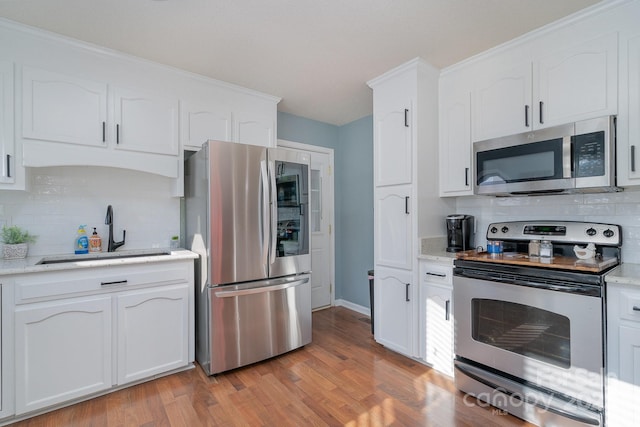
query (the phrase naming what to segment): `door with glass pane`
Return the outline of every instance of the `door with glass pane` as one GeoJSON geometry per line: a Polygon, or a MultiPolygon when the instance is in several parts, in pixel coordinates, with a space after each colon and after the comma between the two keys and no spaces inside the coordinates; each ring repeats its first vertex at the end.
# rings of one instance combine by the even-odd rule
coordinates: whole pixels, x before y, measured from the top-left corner
{"type": "Polygon", "coordinates": [[[331,203],[330,197],[331,193],[330,187],[331,173],[329,154],[313,152],[311,156],[310,200],[311,206],[310,210],[311,224],[311,247],[312,277],[312,305],[314,309],[331,305],[331,254],[330,245],[331,225],[330,220],[331,216],[329,210],[331,203]]]}

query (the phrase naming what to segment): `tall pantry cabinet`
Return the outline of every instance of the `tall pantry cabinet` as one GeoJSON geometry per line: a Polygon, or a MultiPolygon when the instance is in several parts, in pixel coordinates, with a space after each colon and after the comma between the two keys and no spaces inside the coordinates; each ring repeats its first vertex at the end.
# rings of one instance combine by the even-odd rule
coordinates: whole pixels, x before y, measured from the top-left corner
{"type": "Polygon", "coordinates": [[[374,305],[375,341],[393,350],[411,357],[417,357],[418,275],[417,261],[420,237],[445,235],[444,218],[451,208],[438,197],[438,83],[439,71],[421,59],[416,58],[367,83],[373,89],[374,155],[374,256],[375,264],[374,305]]]}

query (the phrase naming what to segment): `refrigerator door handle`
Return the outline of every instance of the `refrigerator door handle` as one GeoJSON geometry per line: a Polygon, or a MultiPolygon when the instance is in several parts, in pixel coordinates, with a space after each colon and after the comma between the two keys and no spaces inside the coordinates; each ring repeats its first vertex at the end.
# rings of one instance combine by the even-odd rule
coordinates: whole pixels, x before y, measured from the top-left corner
{"type": "Polygon", "coordinates": [[[270,187],[271,216],[270,239],[270,264],[275,263],[277,248],[277,213],[278,215],[277,206],[277,192],[275,170],[275,161],[269,161],[269,169],[270,187]]]}
{"type": "Polygon", "coordinates": [[[267,162],[263,159],[260,163],[261,172],[262,194],[261,216],[262,222],[262,251],[263,265],[267,266],[269,259],[269,244],[271,237],[271,229],[269,219],[270,195],[269,174],[267,168],[267,162]]]}
{"type": "Polygon", "coordinates": [[[263,293],[295,287],[309,282],[309,278],[305,278],[303,279],[285,283],[268,286],[262,286],[244,289],[223,291],[225,290],[218,291],[214,291],[214,295],[219,298],[234,297],[258,293],[263,293]]]}

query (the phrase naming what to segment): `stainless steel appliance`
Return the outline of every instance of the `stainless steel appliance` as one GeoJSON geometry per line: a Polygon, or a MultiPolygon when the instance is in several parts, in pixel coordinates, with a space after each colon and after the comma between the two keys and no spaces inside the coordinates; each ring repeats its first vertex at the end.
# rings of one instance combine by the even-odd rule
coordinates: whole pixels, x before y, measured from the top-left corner
{"type": "Polygon", "coordinates": [[[621,231],[618,225],[578,222],[527,221],[489,224],[486,239],[503,241],[503,254],[468,252],[455,260],[453,284],[455,326],[455,381],[458,388],[490,404],[538,425],[602,425],[604,417],[605,330],[604,326],[604,274],[620,262],[621,231]],[[528,257],[529,240],[545,240],[553,242],[553,255],[551,259],[528,257]],[[590,243],[596,246],[595,257],[588,259],[577,259],[573,252],[575,246],[590,243]]]}
{"type": "Polygon", "coordinates": [[[465,251],[473,248],[474,224],[474,217],[469,215],[461,214],[454,214],[446,216],[447,240],[446,252],[454,252],[465,251]]]}
{"type": "Polygon", "coordinates": [[[516,195],[536,193],[560,193],[620,191],[616,186],[615,157],[615,117],[607,116],[505,137],[476,142],[473,146],[476,176],[475,193],[482,195],[516,195]]]}
{"type": "Polygon", "coordinates": [[[294,349],[311,342],[311,300],[308,208],[309,196],[309,156],[290,150],[266,148],[227,142],[209,141],[185,162],[185,211],[187,239],[192,242],[192,249],[201,255],[196,296],[196,359],[209,375],[253,363],[294,349]]]}

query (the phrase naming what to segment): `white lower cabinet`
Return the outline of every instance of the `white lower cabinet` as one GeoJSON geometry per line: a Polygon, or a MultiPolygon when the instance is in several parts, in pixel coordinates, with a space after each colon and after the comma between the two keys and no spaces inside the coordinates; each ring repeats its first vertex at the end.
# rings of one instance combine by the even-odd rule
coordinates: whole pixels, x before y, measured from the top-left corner
{"type": "Polygon", "coordinates": [[[185,366],[189,363],[188,345],[189,341],[189,302],[190,288],[187,284],[177,287],[128,292],[116,296],[118,331],[118,364],[117,384],[121,385],[185,366]]]}
{"type": "Polygon", "coordinates": [[[101,296],[92,298],[81,298],[28,305],[16,309],[15,316],[16,411],[18,415],[108,389],[112,386],[112,361],[111,357],[112,339],[111,296],[101,296]]]}
{"type": "Polygon", "coordinates": [[[420,261],[419,305],[420,333],[418,342],[420,347],[419,355],[421,359],[438,371],[453,377],[453,319],[452,280],[453,266],[434,262],[420,261]]]}
{"type": "Polygon", "coordinates": [[[11,345],[11,360],[2,364],[3,374],[10,373],[15,392],[15,411],[2,411],[2,416],[34,414],[111,391],[122,386],[148,379],[158,375],[189,368],[194,359],[194,271],[192,258],[159,262],[152,262],[24,274],[5,276],[2,287],[11,287],[10,300],[2,306],[11,313],[13,342],[3,340],[3,345],[11,345]]]}
{"type": "Polygon", "coordinates": [[[375,313],[374,320],[375,340],[386,347],[410,357],[414,356],[413,345],[413,316],[415,300],[414,295],[415,291],[412,282],[412,272],[390,268],[376,268],[374,282],[374,306],[375,313]]]}
{"type": "Polygon", "coordinates": [[[606,410],[607,425],[619,427],[634,426],[640,425],[640,364],[640,290],[638,286],[607,283],[607,358],[608,362],[607,377],[606,410]]]}

